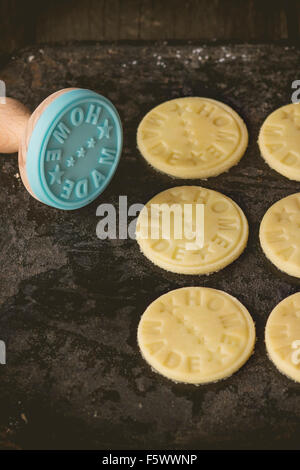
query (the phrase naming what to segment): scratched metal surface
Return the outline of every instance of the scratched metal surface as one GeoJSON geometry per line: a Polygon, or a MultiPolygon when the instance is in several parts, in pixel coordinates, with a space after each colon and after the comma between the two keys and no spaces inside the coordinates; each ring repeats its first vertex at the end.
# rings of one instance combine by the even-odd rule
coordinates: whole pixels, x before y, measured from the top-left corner
{"type": "Polygon", "coordinates": [[[47,207],[30,197],[19,180],[16,156],[2,156],[0,162],[0,243],[0,338],[7,343],[7,365],[0,367],[0,439],[4,448],[97,448],[102,449],[179,448],[299,448],[300,416],[300,387],[279,373],[266,357],[263,335],[266,318],[278,301],[299,290],[299,281],[279,273],[263,256],[258,243],[258,227],[264,212],[276,200],[299,190],[299,183],[289,181],[266,166],[260,156],[256,142],[259,126],[270,111],[290,101],[291,82],[299,76],[300,52],[293,47],[281,45],[169,45],[165,43],[142,45],[72,45],[61,47],[23,50],[1,69],[1,78],[6,81],[9,94],[21,100],[32,109],[49,94],[63,87],[86,87],[106,95],[114,102],[122,117],[125,137],[123,156],[115,177],[103,195],[90,205],[76,212],[64,212],[47,207]],[[172,274],[155,267],[140,253],[134,240],[100,241],[96,236],[96,207],[103,202],[118,205],[118,195],[128,195],[128,203],[144,202],[160,191],[183,182],[155,172],[143,161],[136,148],[136,128],[143,115],[158,103],[175,97],[195,95],[219,99],[235,108],[246,121],[250,135],[249,147],[242,161],[228,172],[206,181],[195,180],[186,182],[218,190],[233,198],[244,210],[250,225],[250,239],[244,254],[228,268],[210,276],[187,276],[172,274]],[[168,290],[189,285],[203,285],[225,290],[245,304],[255,320],[258,336],[255,353],[240,371],[227,380],[204,386],[177,385],[152,372],[140,355],[136,343],[136,330],[140,316],[150,302],[168,290]]]}

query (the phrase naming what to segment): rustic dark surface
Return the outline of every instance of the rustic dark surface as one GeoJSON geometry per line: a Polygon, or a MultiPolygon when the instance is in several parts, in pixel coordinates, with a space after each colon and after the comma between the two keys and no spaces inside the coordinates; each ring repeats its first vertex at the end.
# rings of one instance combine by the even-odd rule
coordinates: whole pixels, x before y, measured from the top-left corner
{"type": "Polygon", "coordinates": [[[124,124],[124,150],[116,175],[104,194],[88,207],[72,212],[63,212],[43,205],[32,198],[22,186],[15,156],[2,156],[0,162],[0,242],[0,338],[7,343],[7,365],[0,367],[0,439],[2,447],[39,448],[96,448],[101,449],[178,448],[299,448],[300,416],[300,386],[279,373],[267,358],[263,336],[266,319],[273,307],[286,296],[299,290],[300,281],[279,273],[263,256],[258,241],[259,222],[267,208],[275,201],[299,190],[299,183],[289,181],[266,166],[260,156],[256,141],[260,124],[271,110],[290,101],[292,80],[299,78],[300,51],[291,46],[261,45],[184,45],[153,44],[143,45],[73,45],[62,47],[24,50],[2,69],[0,77],[6,81],[9,93],[33,108],[47,95],[60,88],[75,86],[90,88],[109,97],[119,110],[124,124]],[[128,195],[129,204],[147,201],[158,192],[183,182],[155,172],[145,163],[136,148],[136,128],[143,115],[158,103],[172,98],[191,95],[204,96],[221,100],[235,108],[246,121],[250,136],[249,148],[239,164],[226,173],[206,181],[186,181],[221,191],[234,199],[243,209],[250,223],[250,240],[244,254],[235,262],[220,272],[209,276],[183,276],[169,273],[154,266],[140,253],[134,240],[100,241],[96,236],[96,208],[101,203],[118,204],[118,195],[128,195]],[[241,370],[226,380],[206,386],[177,385],[152,372],[139,353],[136,341],[136,331],[140,316],[151,301],[169,290],[190,285],[202,285],[224,290],[237,297],[250,311],[256,323],[258,338],[255,353],[241,370]]]}
{"type": "Polygon", "coordinates": [[[230,40],[249,41],[254,40],[263,42],[284,39],[294,40],[300,37],[300,0],[101,0],[52,0],[48,2],[37,0],[0,0],[0,56],[30,44],[53,43],[71,40],[89,41],[118,40],[205,40],[230,40]]]}

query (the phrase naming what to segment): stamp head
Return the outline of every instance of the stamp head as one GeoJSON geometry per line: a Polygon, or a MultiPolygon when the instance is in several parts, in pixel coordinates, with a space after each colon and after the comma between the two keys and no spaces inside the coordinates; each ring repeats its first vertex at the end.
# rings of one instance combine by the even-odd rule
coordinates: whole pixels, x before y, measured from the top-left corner
{"type": "Polygon", "coordinates": [[[68,210],[77,209],[90,203],[101,194],[110,181],[117,167],[122,149],[122,128],[120,118],[113,104],[106,98],[90,90],[78,89],[65,89],[51,95],[38,107],[29,120],[19,151],[19,162],[21,177],[26,187],[33,196],[45,204],[61,209],[68,210]]]}

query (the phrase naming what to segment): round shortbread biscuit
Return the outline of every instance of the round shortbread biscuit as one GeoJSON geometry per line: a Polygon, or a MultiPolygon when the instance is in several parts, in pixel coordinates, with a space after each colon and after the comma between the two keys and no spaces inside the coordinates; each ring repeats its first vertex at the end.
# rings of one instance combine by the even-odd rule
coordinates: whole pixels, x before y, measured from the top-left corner
{"type": "Polygon", "coordinates": [[[267,117],[262,126],[259,135],[258,142],[261,154],[270,167],[286,177],[292,180],[300,181],[300,108],[298,104],[290,104],[281,107],[273,112],[267,117]]]}
{"type": "Polygon", "coordinates": [[[248,133],[244,122],[236,112],[228,106],[216,100],[198,97],[189,97],[187,98],[180,98],[165,102],[152,109],[142,120],[137,130],[137,142],[139,150],[148,163],[158,170],[173,176],[181,178],[205,178],[218,175],[238,163],[245,151],[248,143],[248,133]]]}
{"type": "Polygon", "coordinates": [[[253,351],[255,342],[255,328],[254,323],[248,311],[237,299],[222,291],[214,289],[201,287],[187,287],[168,292],[151,303],[142,316],[138,328],[138,343],[144,359],[158,372],[168,378],[178,382],[198,384],[213,382],[228,377],[238,370],[247,360],[253,351]]]}
{"type": "Polygon", "coordinates": [[[259,237],[262,249],[269,260],[280,270],[292,276],[300,278],[300,192],[286,197],[278,201],[269,208],[265,214],[260,225],[259,237]]]}
{"type": "Polygon", "coordinates": [[[277,368],[284,374],[295,381],[300,382],[300,291],[282,300],[273,310],[269,316],[265,330],[265,341],[268,354],[270,358],[277,368]]]}
{"type": "Polygon", "coordinates": [[[181,186],[168,189],[160,193],[151,199],[142,210],[137,221],[136,238],[142,252],[152,262],[162,268],[172,272],[184,274],[207,274],[220,270],[235,260],[242,252],[247,244],[248,234],[248,225],[246,217],[238,205],[230,198],[216,191],[196,186],[181,186]],[[171,212],[170,232],[164,230],[163,222],[171,212]],[[203,204],[203,219],[197,217],[197,208],[203,204]],[[195,234],[199,235],[202,229],[204,237],[202,248],[195,234]],[[179,227],[183,228],[181,234],[174,230],[179,227]],[[191,214],[185,207],[191,208],[191,214]]]}

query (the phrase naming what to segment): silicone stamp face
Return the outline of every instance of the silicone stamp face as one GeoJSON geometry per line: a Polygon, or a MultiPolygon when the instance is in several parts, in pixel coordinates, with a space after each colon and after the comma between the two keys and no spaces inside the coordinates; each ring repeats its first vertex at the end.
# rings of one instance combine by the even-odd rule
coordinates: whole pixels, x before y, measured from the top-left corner
{"type": "Polygon", "coordinates": [[[277,266],[280,270],[285,272],[290,275],[300,278],[300,192],[289,196],[278,201],[270,207],[263,217],[260,227],[260,242],[263,250],[268,259],[277,266]]]}
{"type": "Polygon", "coordinates": [[[171,291],[155,300],[146,310],[141,318],[138,329],[138,343],[144,358],[155,370],[170,379],[180,382],[199,384],[216,381],[229,376],[239,369],[247,360],[253,351],[255,339],[255,329],[253,321],[248,311],[238,300],[226,293],[218,290],[200,287],[189,287],[171,291]]]}
{"type": "Polygon", "coordinates": [[[78,89],[60,95],[45,108],[33,129],[28,145],[26,163],[26,172],[30,189],[37,198],[47,204],[63,209],[76,209],[87,204],[96,198],[105,188],[112,177],[119,161],[122,145],[122,132],[120,120],[117,112],[113,105],[105,98],[91,91],[78,89]]]}
{"type": "Polygon", "coordinates": [[[300,181],[300,109],[298,104],[289,104],[276,110],[267,117],[261,128],[258,141],[261,153],[263,157],[270,167],[290,179],[300,181]]]}
{"type": "Polygon", "coordinates": [[[137,221],[137,227],[136,238],[143,253],[155,264],[169,271],[186,274],[208,274],[219,270],[231,263],[241,254],[246,245],[248,237],[248,225],[245,215],[235,202],[221,193],[208,189],[196,186],[183,186],[169,189],[160,193],[150,200],[140,214],[137,221]],[[187,204],[194,206],[204,204],[204,246],[191,246],[191,240],[185,237],[184,231],[181,239],[175,238],[172,231],[170,238],[164,238],[161,230],[157,239],[152,236],[151,227],[156,225],[161,229],[163,216],[173,206],[177,205],[182,208],[182,212],[174,212],[174,219],[177,224],[177,217],[183,217],[183,224],[187,224],[190,232],[195,230],[195,209],[192,213],[192,216],[185,220],[186,214],[183,206],[187,204]],[[156,205],[162,205],[157,217],[150,209],[156,205]]]}
{"type": "Polygon", "coordinates": [[[248,134],[245,124],[235,111],[228,106],[215,100],[197,97],[174,99],[161,104],[152,110],[144,117],[139,126],[137,136],[138,147],[145,159],[155,168],[170,175],[183,178],[204,178],[217,175],[227,170],[238,162],[244,153],[248,142],[248,134]]]}
{"type": "Polygon", "coordinates": [[[265,334],[265,339],[268,355],[278,369],[284,374],[296,381],[300,383],[300,292],[288,297],[282,301],[274,308],[269,317],[266,325],[265,334]]]}

